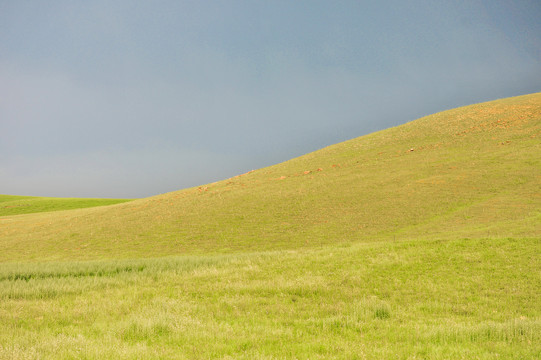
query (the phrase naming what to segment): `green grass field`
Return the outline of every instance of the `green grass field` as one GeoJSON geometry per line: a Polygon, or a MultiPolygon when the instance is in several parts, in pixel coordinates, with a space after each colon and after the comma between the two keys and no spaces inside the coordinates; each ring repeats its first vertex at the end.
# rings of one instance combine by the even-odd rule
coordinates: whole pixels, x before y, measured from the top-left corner
{"type": "Polygon", "coordinates": [[[383,242],[272,252],[72,263],[7,264],[0,266],[0,358],[111,359],[129,358],[146,359],[174,358],[181,359],[470,359],[538,359],[541,354],[541,325],[539,295],[541,262],[539,241],[518,239],[486,240],[464,240],[383,242]]]}
{"type": "Polygon", "coordinates": [[[14,215],[47,212],[78,209],[100,206],[104,206],[131,201],[128,199],[106,199],[84,198],[62,198],[40,197],[24,196],[4,195],[0,195],[0,217],[14,215]]]}
{"type": "Polygon", "coordinates": [[[0,213],[0,359],[364,359],[541,359],[541,93],[448,110],[400,126],[341,143],[289,161],[212,184],[138,200],[90,208],[17,214],[0,213]]]}

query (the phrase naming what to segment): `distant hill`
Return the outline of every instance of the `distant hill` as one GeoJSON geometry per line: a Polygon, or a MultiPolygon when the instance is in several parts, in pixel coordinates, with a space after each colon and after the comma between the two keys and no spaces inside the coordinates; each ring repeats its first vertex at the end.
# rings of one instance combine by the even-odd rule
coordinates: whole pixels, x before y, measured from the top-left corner
{"type": "Polygon", "coordinates": [[[427,116],[407,124],[346,141],[285,162],[215,183],[115,205],[66,211],[18,215],[0,214],[0,261],[152,257],[179,254],[302,248],[322,245],[381,240],[473,238],[541,237],[541,93],[537,93],[458,108],[427,116]]]}
{"type": "Polygon", "coordinates": [[[84,198],[66,198],[44,197],[24,196],[0,195],[0,216],[14,215],[65,210],[69,210],[109,205],[131,201],[130,199],[106,199],[84,198]]]}

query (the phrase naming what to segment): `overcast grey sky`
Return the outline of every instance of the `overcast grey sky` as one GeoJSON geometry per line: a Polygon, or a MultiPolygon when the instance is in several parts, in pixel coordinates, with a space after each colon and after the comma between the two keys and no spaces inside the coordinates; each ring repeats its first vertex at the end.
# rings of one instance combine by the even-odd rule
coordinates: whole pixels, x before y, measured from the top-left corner
{"type": "Polygon", "coordinates": [[[325,146],[416,119],[421,116],[467,104],[541,91],[541,4],[538,0],[442,1],[129,1],[0,1],[0,194],[89,197],[143,197],[223,179],[240,173],[278,163],[325,146]]]}

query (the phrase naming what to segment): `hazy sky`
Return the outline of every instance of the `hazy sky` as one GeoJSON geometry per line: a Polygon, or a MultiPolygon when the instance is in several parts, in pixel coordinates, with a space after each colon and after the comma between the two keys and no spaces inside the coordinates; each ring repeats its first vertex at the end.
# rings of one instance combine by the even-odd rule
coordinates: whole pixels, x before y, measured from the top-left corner
{"type": "Polygon", "coordinates": [[[416,119],[421,116],[467,104],[541,91],[541,4],[540,0],[396,1],[268,1],[15,1],[0,0],[0,194],[90,197],[143,197],[223,179],[240,173],[278,163],[325,146],[416,119]]]}

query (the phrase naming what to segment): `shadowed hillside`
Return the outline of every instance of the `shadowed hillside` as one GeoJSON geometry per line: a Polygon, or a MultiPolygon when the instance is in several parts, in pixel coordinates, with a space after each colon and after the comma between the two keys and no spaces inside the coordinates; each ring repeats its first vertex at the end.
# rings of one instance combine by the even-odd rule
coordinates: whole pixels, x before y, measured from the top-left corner
{"type": "Polygon", "coordinates": [[[215,183],[116,205],[85,209],[0,217],[0,261],[149,257],[175,254],[263,250],[319,246],[323,244],[430,238],[435,239],[464,238],[541,237],[541,93],[537,93],[454,109],[422,118],[407,124],[337,144],[283,163],[215,183]]]}

